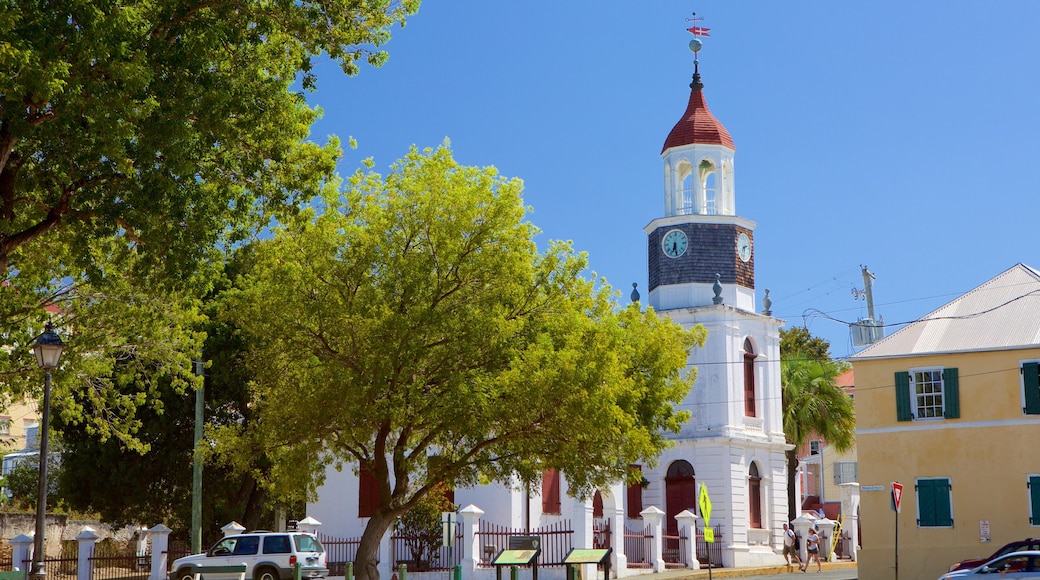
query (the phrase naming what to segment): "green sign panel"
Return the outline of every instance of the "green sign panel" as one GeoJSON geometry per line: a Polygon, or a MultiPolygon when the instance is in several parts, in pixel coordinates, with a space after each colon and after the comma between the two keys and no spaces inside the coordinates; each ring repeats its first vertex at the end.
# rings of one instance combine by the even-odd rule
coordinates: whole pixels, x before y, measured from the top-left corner
{"type": "Polygon", "coordinates": [[[610,548],[606,549],[574,549],[568,554],[564,560],[564,564],[598,564],[603,562],[610,554],[610,548]]]}
{"type": "Polygon", "coordinates": [[[494,565],[526,565],[531,563],[538,555],[541,550],[503,550],[495,559],[493,562],[494,565]]]}

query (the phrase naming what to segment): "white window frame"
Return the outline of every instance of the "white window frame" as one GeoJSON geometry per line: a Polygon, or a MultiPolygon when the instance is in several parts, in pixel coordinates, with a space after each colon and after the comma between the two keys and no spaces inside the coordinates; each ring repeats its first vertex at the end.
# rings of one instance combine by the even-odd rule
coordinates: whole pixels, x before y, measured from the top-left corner
{"type": "Polygon", "coordinates": [[[12,421],[10,417],[0,417],[0,435],[7,436],[11,435],[11,429],[12,421]]]}
{"type": "Polygon", "coordinates": [[[1027,491],[1027,504],[1028,508],[1027,517],[1027,521],[1031,521],[1030,527],[1036,528],[1040,527],[1040,519],[1033,519],[1032,514],[1034,513],[1033,498],[1030,485],[1032,478],[1036,478],[1040,479],[1040,474],[1034,473],[1026,475],[1027,491]]]}
{"type": "Polygon", "coordinates": [[[820,439],[813,439],[809,441],[809,455],[817,455],[821,454],[823,447],[823,441],[820,439]]]}
{"type": "MultiPolygon", "coordinates": [[[[944,411],[945,407],[945,388],[943,375],[944,367],[939,366],[909,368],[910,409],[915,421],[921,420],[926,421],[941,420],[945,419],[944,411]],[[937,376],[938,392],[922,393],[921,397],[930,397],[938,396],[938,404],[920,405],[917,390],[918,374],[935,373],[937,376]],[[921,409],[931,409],[934,414],[930,416],[922,416],[921,409]]],[[[930,385],[936,384],[935,378],[926,382],[930,385]]]]}
{"type": "Polygon", "coordinates": [[[1022,370],[1027,363],[1035,363],[1040,364],[1040,359],[1027,359],[1025,360],[1020,360],[1018,365],[1019,373],[1019,384],[1020,406],[1021,407],[1023,416],[1031,416],[1026,414],[1025,379],[1022,370]]]}

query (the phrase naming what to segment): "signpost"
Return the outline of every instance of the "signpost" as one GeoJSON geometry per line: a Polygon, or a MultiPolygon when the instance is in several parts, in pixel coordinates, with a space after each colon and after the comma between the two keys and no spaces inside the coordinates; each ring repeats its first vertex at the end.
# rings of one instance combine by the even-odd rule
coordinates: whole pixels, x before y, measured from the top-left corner
{"type": "MultiPolygon", "coordinates": [[[[698,499],[698,503],[704,522],[704,537],[706,543],[714,543],[714,535],[713,530],[710,526],[710,518],[712,511],[712,504],[705,484],[702,481],[698,499]]],[[[712,572],[711,552],[709,549],[708,562],[709,580],[711,580],[712,572]]]]}
{"type": "Polygon", "coordinates": [[[892,508],[895,512],[895,530],[894,537],[895,549],[894,553],[895,573],[895,580],[898,580],[898,518],[901,506],[901,499],[903,491],[903,485],[897,482],[892,482],[891,487],[891,492],[892,508]]]}

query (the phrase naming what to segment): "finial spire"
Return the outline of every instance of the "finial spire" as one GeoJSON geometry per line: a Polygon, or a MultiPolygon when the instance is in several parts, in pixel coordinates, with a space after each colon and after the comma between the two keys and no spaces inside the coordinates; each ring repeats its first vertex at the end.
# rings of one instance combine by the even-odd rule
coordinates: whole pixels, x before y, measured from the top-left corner
{"type": "Polygon", "coordinates": [[[695,69],[692,81],[690,85],[691,89],[698,90],[703,89],[703,84],[700,79],[698,54],[704,45],[698,37],[710,37],[709,33],[710,29],[698,25],[697,23],[703,20],[703,17],[698,17],[694,11],[691,17],[686,20],[689,22],[694,22],[693,26],[687,29],[695,38],[690,41],[689,46],[690,50],[694,53],[694,59],[695,69]]]}

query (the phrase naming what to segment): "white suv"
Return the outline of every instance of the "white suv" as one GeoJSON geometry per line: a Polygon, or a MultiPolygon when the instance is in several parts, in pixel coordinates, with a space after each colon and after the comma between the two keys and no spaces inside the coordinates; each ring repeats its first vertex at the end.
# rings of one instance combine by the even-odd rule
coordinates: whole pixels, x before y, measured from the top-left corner
{"type": "Polygon", "coordinates": [[[328,574],[325,551],[317,537],[309,533],[256,531],[225,537],[205,553],[187,556],[172,562],[170,580],[194,580],[195,573],[200,573],[207,580],[238,580],[239,574],[217,571],[207,572],[207,568],[218,568],[246,564],[245,576],[246,580],[293,580],[296,563],[301,565],[301,579],[325,578],[328,574]]]}

